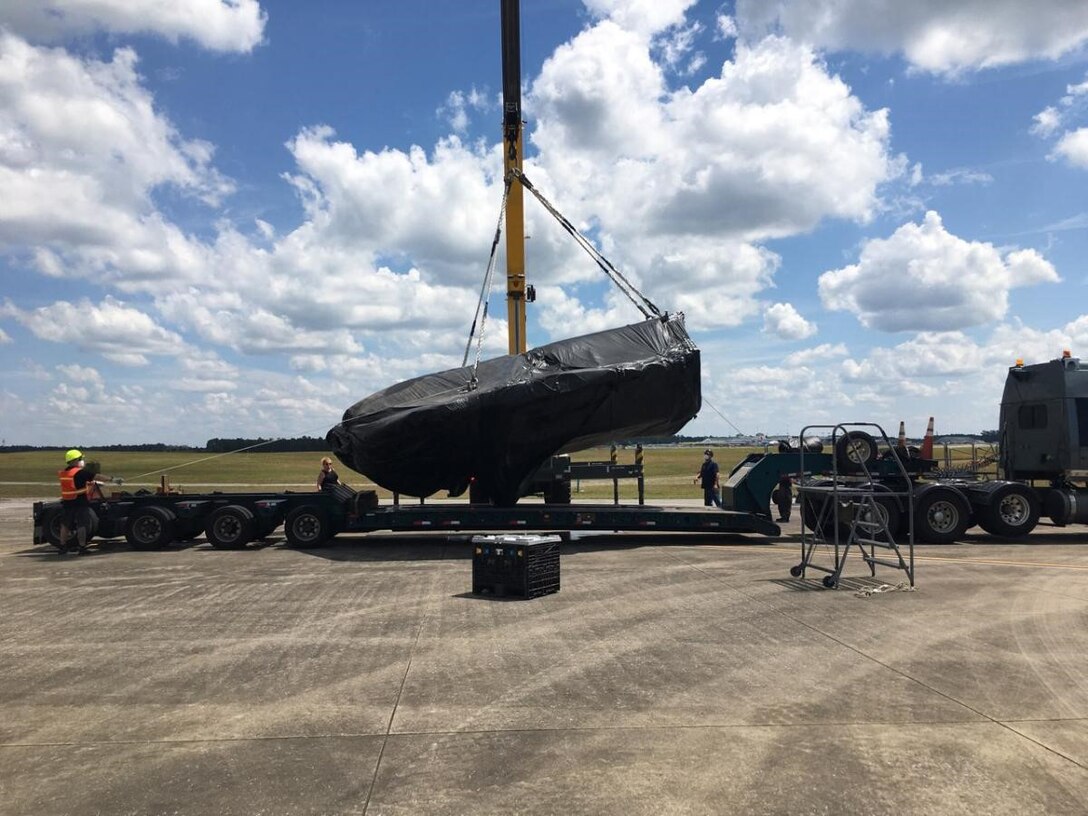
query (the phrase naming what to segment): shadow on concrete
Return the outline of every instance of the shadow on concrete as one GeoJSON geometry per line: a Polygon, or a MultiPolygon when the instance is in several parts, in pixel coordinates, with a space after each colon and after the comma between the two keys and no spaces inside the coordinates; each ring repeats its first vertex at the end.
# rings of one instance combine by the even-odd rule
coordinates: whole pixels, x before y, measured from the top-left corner
{"type": "MultiPolygon", "coordinates": [[[[455,535],[370,534],[365,536],[346,536],[335,538],[320,547],[297,550],[301,553],[333,561],[377,561],[400,562],[442,559],[448,560],[471,559],[472,553],[471,535],[455,535]]],[[[675,546],[733,546],[742,545],[758,549],[772,548],[775,542],[768,540],[753,540],[740,535],[681,534],[655,535],[642,534],[628,535],[618,534],[580,535],[574,540],[561,543],[561,555],[565,557],[600,551],[634,551],[642,549],[675,546]]]]}
{"type": "MultiPolygon", "coordinates": [[[[833,591],[823,586],[822,581],[825,573],[813,571],[812,576],[804,579],[798,578],[766,579],[766,581],[793,591],[803,592],[818,591],[824,592],[833,591]]],[[[841,590],[854,591],[862,589],[872,589],[885,584],[897,584],[901,580],[906,580],[905,574],[902,578],[891,576],[885,579],[878,577],[864,576],[858,577],[842,576],[839,581],[837,589],[841,590]]]]}
{"type": "Polygon", "coordinates": [[[522,596],[512,595],[476,594],[469,592],[463,592],[451,596],[451,597],[475,601],[494,602],[521,602],[533,599],[522,596]]]}
{"type": "Polygon", "coordinates": [[[207,543],[202,540],[193,539],[182,541],[177,541],[162,549],[154,550],[143,550],[133,547],[124,539],[96,539],[91,540],[85,553],[79,554],[72,551],[62,557],[51,544],[34,545],[26,549],[15,551],[13,555],[47,560],[61,558],[65,558],[114,555],[124,553],[138,553],[154,556],[167,552],[178,552],[199,547],[207,543]]]}

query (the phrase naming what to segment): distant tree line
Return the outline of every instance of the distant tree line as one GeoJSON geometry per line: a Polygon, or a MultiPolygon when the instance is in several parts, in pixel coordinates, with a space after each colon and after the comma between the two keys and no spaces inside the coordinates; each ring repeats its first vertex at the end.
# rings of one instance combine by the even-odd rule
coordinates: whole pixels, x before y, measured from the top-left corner
{"type": "MultiPolygon", "coordinates": [[[[161,443],[146,443],[140,444],[83,445],[82,447],[88,450],[111,452],[200,452],[202,448],[186,445],[177,445],[161,443]]],[[[39,451],[66,451],[73,446],[42,446],[20,445],[0,445],[0,453],[17,453],[39,451]]]]}
{"type": "MultiPolygon", "coordinates": [[[[205,447],[159,443],[95,445],[80,445],[81,448],[98,452],[144,452],[159,453],[164,452],[223,453],[252,448],[253,453],[270,452],[326,452],[330,448],[323,438],[300,437],[295,439],[233,438],[214,438],[207,441],[205,447]]],[[[74,446],[54,446],[8,445],[0,445],[0,453],[17,453],[39,451],[64,451],[74,446]]]]}
{"type": "Polygon", "coordinates": [[[329,446],[324,438],[304,436],[296,438],[270,439],[258,438],[254,439],[236,438],[217,438],[209,439],[206,444],[206,451],[213,453],[229,452],[250,449],[255,453],[264,452],[324,452],[329,450],[329,446]]]}
{"type": "MultiPolygon", "coordinates": [[[[329,446],[324,438],[304,436],[295,438],[271,439],[259,438],[215,438],[207,440],[205,447],[159,443],[98,445],[85,445],[88,450],[108,452],[197,452],[224,453],[244,450],[255,453],[312,452],[328,452],[329,446]]],[[[706,436],[696,436],[674,435],[670,436],[653,436],[616,440],[617,444],[631,446],[638,444],[647,445],[665,445],[703,442],[706,436]]],[[[38,451],[63,451],[72,446],[41,446],[0,444],[0,453],[16,453],[38,451]]],[[[998,442],[1000,434],[998,430],[988,430],[965,436],[978,436],[983,442],[998,442]]]]}

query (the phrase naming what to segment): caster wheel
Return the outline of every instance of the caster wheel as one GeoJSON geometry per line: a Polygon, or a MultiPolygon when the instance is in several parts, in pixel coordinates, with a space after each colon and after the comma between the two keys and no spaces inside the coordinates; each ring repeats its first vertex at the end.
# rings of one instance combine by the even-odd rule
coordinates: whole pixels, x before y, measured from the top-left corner
{"type": "Polygon", "coordinates": [[[790,575],[795,578],[801,576],[803,572],[803,567],[800,565],[796,565],[790,568],[790,575]]]}
{"type": "Polygon", "coordinates": [[[834,589],[837,583],[833,576],[829,575],[823,578],[822,582],[825,587],[830,589],[834,589]]]}

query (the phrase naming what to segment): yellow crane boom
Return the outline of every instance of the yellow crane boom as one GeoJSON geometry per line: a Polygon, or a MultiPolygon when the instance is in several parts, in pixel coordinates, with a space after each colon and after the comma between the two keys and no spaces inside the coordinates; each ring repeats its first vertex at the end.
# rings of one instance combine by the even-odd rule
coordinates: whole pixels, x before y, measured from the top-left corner
{"type": "Polygon", "coordinates": [[[520,40],[520,0],[501,0],[503,105],[504,177],[512,180],[506,208],[506,225],[507,295],[509,355],[526,352],[526,310],[527,294],[525,264],[524,196],[520,180],[511,176],[514,170],[521,171],[523,142],[521,99],[520,40]]]}

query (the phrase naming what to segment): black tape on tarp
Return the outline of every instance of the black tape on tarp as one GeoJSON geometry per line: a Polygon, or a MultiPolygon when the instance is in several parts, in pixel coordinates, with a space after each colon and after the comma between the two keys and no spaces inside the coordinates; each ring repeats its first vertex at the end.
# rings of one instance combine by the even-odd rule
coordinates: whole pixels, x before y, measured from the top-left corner
{"type": "Polygon", "coordinates": [[[680,430],[701,409],[700,354],[690,339],[679,314],[545,345],[522,354],[480,361],[475,388],[470,387],[471,366],[425,375],[393,385],[352,405],[326,438],[335,454],[346,465],[389,490],[411,496],[428,496],[440,491],[460,496],[474,477],[481,491],[498,503],[509,505],[528,492],[533,475],[551,455],[580,450],[624,438],[670,435],[680,430]]]}

